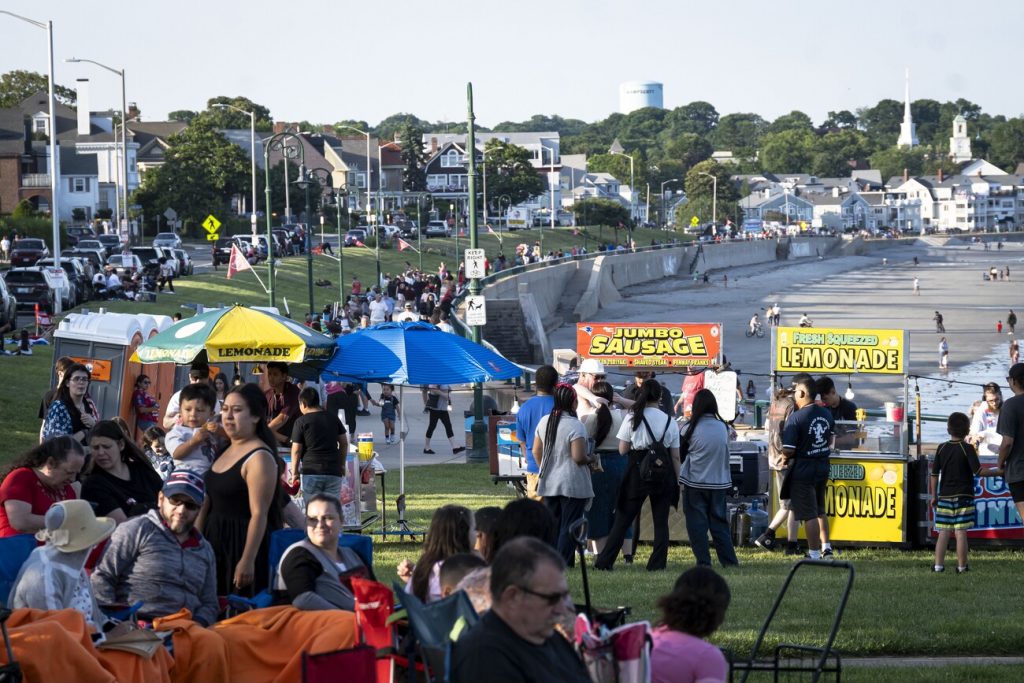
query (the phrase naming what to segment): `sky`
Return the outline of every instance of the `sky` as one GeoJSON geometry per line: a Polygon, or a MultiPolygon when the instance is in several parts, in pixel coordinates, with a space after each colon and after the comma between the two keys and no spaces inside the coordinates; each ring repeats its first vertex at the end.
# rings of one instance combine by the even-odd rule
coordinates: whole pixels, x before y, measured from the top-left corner
{"type": "MultiPolygon", "coordinates": [[[[56,83],[73,87],[77,78],[89,78],[91,110],[120,109],[120,78],[91,65],[62,63],[68,57],[88,58],[126,72],[127,100],[138,104],[144,121],[164,120],[168,112],[181,109],[202,110],[212,96],[244,96],[269,108],[275,120],[329,123],[349,118],[374,124],[401,111],[432,121],[466,121],[466,83],[473,82],[475,118],[484,127],[546,113],[595,122],[617,111],[619,83],[636,80],[662,81],[666,109],[704,99],[721,113],[755,112],[769,120],[798,108],[820,124],[829,111],[870,106],[884,98],[903,99],[905,67],[911,71],[911,97],[946,101],[963,97],[980,105],[987,114],[1024,115],[1019,85],[1007,76],[1016,54],[1016,33],[1024,23],[1024,3],[1004,0],[987,5],[948,0],[920,0],[825,3],[800,0],[701,2],[626,0],[448,0],[428,3],[421,0],[291,0],[287,2],[220,0],[161,2],[112,0],[94,4],[68,0],[0,0],[0,8],[40,21],[53,20],[56,83]]],[[[0,14],[0,72],[19,69],[47,72],[45,31],[0,14]]]]}

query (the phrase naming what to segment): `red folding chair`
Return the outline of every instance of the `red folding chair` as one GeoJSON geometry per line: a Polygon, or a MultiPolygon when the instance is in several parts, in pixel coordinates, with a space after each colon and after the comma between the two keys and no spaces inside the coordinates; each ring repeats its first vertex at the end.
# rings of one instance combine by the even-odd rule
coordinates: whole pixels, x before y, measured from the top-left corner
{"type": "MultiPolygon", "coordinates": [[[[394,592],[382,583],[368,579],[352,578],[351,583],[355,601],[355,612],[360,641],[375,650],[376,656],[376,683],[393,683],[399,671],[408,671],[409,665],[408,658],[398,654],[398,640],[394,624],[394,592]]],[[[422,665],[417,663],[416,669],[422,672],[422,665]]]]}
{"type": "Polygon", "coordinates": [[[375,683],[377,679],[375,673],[376,654],[373,648],[363,645],[348,649],[316,654],[302,652],[302,683],[334,683],[343,680],[347,683],[375,683]]]}

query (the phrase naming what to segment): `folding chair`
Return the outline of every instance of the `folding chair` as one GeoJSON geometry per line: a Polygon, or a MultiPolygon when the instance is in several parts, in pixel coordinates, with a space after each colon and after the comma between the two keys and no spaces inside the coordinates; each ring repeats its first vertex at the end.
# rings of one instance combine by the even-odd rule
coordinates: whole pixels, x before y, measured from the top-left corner
{"type": "Polygon", "coordinates": [[[348,649],[316,654],[302,653],[302,683],[335,683],[342,680],[348,683],[375,683],[375,653],[373,648],[365,645],[348,649]]]}
{"type": "MultiPolygon", "coordinates": [[[[465,592],[459,591],[437,602],[425,603],[395,584],[396,595],[400,597],[408,616],[412,639],[407,646],[406,653],[411,663],[415,663],[418,653],[427,683],[447,683],[449,677],[451,645],[456,641],[461,633],[478,622],[479,618],[465,592]]],[[[410,681],[415,680],[410,671],[410,681]]]]}
{"type": "Polygon", "coordinates": [[[32,551],[37,547],[37,542],[33,534],[22,534],[0,539],[0,606],[5,606],[8,598],[22,566],[27,560],[32,551]]]}

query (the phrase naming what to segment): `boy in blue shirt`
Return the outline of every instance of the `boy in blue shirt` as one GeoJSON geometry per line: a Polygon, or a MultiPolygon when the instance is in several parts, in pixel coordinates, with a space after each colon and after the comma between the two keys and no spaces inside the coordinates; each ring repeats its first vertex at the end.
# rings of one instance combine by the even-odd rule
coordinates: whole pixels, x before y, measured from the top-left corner
{"type": "Polygon", "coordinates": [[[554,406],[553,390],[558,380],[557,370],[548,364],[538,367],[535,378],[537,392],[535,396],[524,402],[516,416],[516,435],[527,464],[526,480],[528,497],[537,500],[541,500],[536,492],[539,473],[539,468],[532,454],[532,449],[535,430],[541,419],[550,413],[554,406]]]}

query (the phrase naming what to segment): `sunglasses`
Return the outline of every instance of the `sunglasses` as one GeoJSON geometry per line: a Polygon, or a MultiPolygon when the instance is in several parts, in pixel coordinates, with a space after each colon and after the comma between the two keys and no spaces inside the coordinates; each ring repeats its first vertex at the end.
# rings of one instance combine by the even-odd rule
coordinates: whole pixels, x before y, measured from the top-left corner
{"type": "Polygon", "coordinates": [[[193,501],[176,498],[172,497],[167,500],[174,507],[183,507],[189,511],[198,511],[201,506],[193,501]]]}
{"type": "Polygon", "coordinates": [[[543,593],[535,591],[525,586],[519,585],[518,587],[527,594],[540,598],[549,606],[553,606],[567,599],[570,594],[569,590],[553,593],[543,593]]]}

